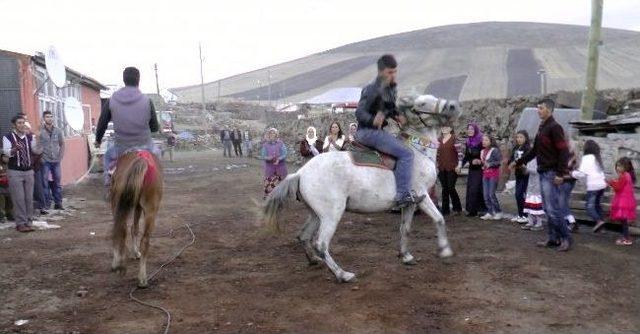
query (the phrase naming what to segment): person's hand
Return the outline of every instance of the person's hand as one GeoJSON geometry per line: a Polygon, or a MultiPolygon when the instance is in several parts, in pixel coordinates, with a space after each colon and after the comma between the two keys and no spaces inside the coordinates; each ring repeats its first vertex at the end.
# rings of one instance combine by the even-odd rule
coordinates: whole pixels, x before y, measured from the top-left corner
{"type": "Polygon", "coordinates": [[[511,171],[514,171],[516,167],[516,163],[515,162],[511,162],[513,163],[509,164],[509,166],[508,166],[511,171]]]}
{"type": "Polygon", "coordinates": [[[561,185],[564,181],[564,179],[562,177],[558,176],[557,175],[554,179],[554,184],[557,185],[561,185]]]}
{"type": "Polygon", "coordinates": [[[472,162],[472,164],[476,165],[480,165],[481,164],[481,160],[479,159],[473,159],[472,162]]]}
{"type": "Polygon", "coordinates": [[[456,167],[455,169],[455,173],[457,174],[461,174],[461,168],[460,167],[456,167]]]}
{"type": "Polygon", "coordinates": [[[97,149],[99,149],[101,145],[101,143],[96,141],[95,143],[94,141],[94,147],[97,149]]]}
{"type": "Polygon", "coordinates": [[[396,121],[402,126],[406,125],[407,121],[407,119],[405,115],[401,114],[396,117],[396,121]]]}
{"type": "Polygon", "coordinates": [[[381,112],[378,112],[374,118],[373,123],[374,127],[381,128],[383,124],[385,119],[385,115],[381,112]]]}
{"type": "Polygon", "coordinates": [[[279,158],[275,158],[274,161],[274,165],[275,165],[279,164],[280,160],[279,158]]]}

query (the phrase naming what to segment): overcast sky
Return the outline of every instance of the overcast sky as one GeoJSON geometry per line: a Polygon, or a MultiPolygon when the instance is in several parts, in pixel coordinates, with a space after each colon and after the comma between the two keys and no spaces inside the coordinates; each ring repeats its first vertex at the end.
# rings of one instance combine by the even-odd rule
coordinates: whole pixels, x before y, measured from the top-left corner
{"type": "MultiPolygon", "coordinates": [[[[203,43],[205,82],[283,62],[349,43],[385,35],[443,25],[489,21],[525,21],[589,25],[591,0],[535,0],[525,1],[505,0],[444,0],[436,1],[414,0],[368,1],[338,0],[234,0],[213,1],[177,0],[168,1],[116,0],[103,1],[39,0],[0,0],[0,48],[29,54],[46,50],[49,45],[55,45],[66,65],[108,84],[121,82],[121,71],[127,65],[137,66],[142,72],[142,89],[147,92],[154,92],[153,64],[158,63],[161,89],[200,83],[198,43],[203,43]]],[[[640,0],[605,0],[603,26],[640,31],[640,0]]]]}

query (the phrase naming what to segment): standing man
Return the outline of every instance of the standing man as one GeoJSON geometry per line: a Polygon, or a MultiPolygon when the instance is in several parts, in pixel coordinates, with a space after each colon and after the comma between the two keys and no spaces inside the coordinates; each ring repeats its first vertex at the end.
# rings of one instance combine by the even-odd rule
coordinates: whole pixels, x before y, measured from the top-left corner
{"type": "Polygon", "coordinates": [[[51,200],[53,198],[55,210],[64,210],[62,203],[62,197],[60,181],[61,181],[61,174],[60,163],[63,157],[65,148],[63,131],[54,125],[54,118],[52,112],[47,110],[42,113],[44,121],[43,125],[38,136],[38,141],[42,147],[43,153],[42,173],[45,177],[45,181],[50,172],[52,180],[50,189],[48,182],[45,182],[44,188],[45,198],[44,208],[50,208],[51,200]]]}
{"type": "Polygon", "coordinates": [[[426,194],[414,194],[411,190],[411,184],[413,168],[413,152],[400,140],[382,129],[387,125],[387,119],[394,118],[401,126],[407,122],[404,115],[399,113],[396,106],[397,91],[396,87],[397,63],[392,55],[387,54],[379,58],[377,62],[378,74],[375,80],[364,88],[356,111],[356,117],[358,121],[358,129],[356,133],[356,140],[360,143],[397,158],[397,163],[394,172],[396,183],[396,195],[395,200],[396,208],[402,208],[419,203],[425,198],[426,194]]]}
{"type": "Polygon", "coordinates": [[[156,148],[151,137],[151,132],[157,132],[159,128],[156,111],[153,102],[139,90],[140,72],[136,67],[126,67],[123,72],[123,81],[125,86],[114,93],[107,103],[103,105],[96,132],[95,146],[99,148],[109,122],[113,122],[114,145],[108,149],[104,156],[105,168],[113,165],[119,156],[130,150],[146,150],[160,157],[160,153],[156,148]]]}
{"type": "MultiPolygon", "coordinates": [[[[176,137],[175,133],[171,132],[167,134],[167,146],[166,151],[170,152],[169,153],[170,161],[173,162],[173,157],[174,149],[176,145],[176,137]]],[[[162,153],[162,157],[164,157],[165,150],[163,150],[162,153]]]]}
{"type": "Polygon", "coordinates": [[[11,121],[13,128],[10,132],[3,137],[3,159],[8,165],[8,172],[9,190],[13,206],[14,217],[17,231],[22,232],[30,232],[34,231],[31,225],[33,210],[34,173],[32,167],[32,153],[41,153],[35,143],[34,137],[26,132],[25,119],[24,115],[18,115],[13,117],[11,121]]]}
{"type": "Polygon", "coordinates": [[[571,247],[572,239],[564,215],[566,202],[561,199],[562,193],[562,186],[566,175],[569,174],[568,167],[569,152],[568,145],[563,129],[553,118],[553,113],[555,105],[554,101],[550,99],[542,99],[537,106],[541,122],[535,139],[533,148],[512,164],[512,168],[525,165],[533,159],[537,159],[537,170],[539,174],[543,206],[548,218],[548,237],[546,241],[538,242],[537,245],[541,247],[557,248],[558,251],[568,251],[571,247]]]}
{"type": "Polygon", "coordinates": [[[232,141],[236,157],[237,156],[242,156],[243,154],[241,144],[242,146],[242,134],[238,128],[235,128],[232,133],[231,136],[232,141]]]}
{"type": "Polygon", "coordinates": [[[231,157],[232,140],[232,136],[231,132],[228,127],[229,126],[225,126],[225,127],[221,132],[220,139],[223,145],[223,156],[227,157],[231,157]]]}

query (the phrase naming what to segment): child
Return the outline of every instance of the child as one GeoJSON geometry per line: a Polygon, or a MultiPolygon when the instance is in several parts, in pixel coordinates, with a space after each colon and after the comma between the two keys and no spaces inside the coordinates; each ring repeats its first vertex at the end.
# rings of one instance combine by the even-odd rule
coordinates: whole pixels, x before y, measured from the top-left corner
{"type": "Polygon", "coordinates": [[[524,213],[526,213],[528,222],[521,228],[524,230],[529,230],[538,231],[543,229],[542,220],[545,213],[543,207],[540,184],[539,175],[537,172],[537,162],[535,158],[526,165],[526,169],[525,171],[529,177],[529,181],[526,193],[526,197],[524,205],[524,213]]]}
{"type": "Polygon", "coordinates": [[[621,223],[623,236],[616,241],[616,245],[623,245],[627,246],[633,243],[629,235],[629,224],[635,220],[636,216],[636,202],[634,194],[634,185],[636,180],[635,173],[631,160],[629,158],[623,157],[616,162],[615,168],[618,175],[618,179],[608,180],[607,182],[613,189],[615,193],[611,204],[610,217],[612,221],[617,221],[621,223]]]}
{"type": "MultiPolygon", "coordinates": [[[[526,171],[526,166],[521,166],[514,170],[516,185],[515,192],[515,196],[518,212],[517,216],[512,219],[511,222],[526,223],[529,221],[528,220],[524,211],[525,196],[527,191],[527,187],[529,182],[529,175],[526,171]]],[[[513,149],[509,162],[509,164],[521,158],[524,154],[530,150],[530,142],[528,132],[525,130],[519,130],[516,135],[516,145],[513,149]]]]}
{"type": "Polygon", "coordinates": [[[572,176],[577,179],[586,179],[586,185],[587,189],[586,198],[586,210],[588,214],[596,223],[592,231],[597,231],[605,224],[601,205],[601,200],[607,185],[605,179],[602,160],[600,152],[600,148],[596,142],[592,140],[587,140],[584,145],[583,155],[578,169],[571,172],[572,176]]]}
{"type": "Polygon", "coordinates": [[[495,140],[487,135],[483,135],[482,140],[483,149],[481,152],[481,159],[483,171],[483,191],[485,203],[487,207],[487,213],[480,219],[487,220],[498,220],[502,219],[502,215],[500,205],[496,195],[496,190],[500,173],[499,170],[502,160],[500,151],[495,140]]]}

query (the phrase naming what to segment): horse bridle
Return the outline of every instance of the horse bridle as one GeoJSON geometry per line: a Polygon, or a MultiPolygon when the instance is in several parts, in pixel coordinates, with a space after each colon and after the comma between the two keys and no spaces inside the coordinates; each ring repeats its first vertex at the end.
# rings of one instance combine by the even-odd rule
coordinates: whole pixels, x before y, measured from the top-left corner
{"type": "MultiPolygon", "coordinates": [[[[433,111],[425,111],[417,110],[413,105],[410,109],[410,111],[416,115],[420,121],[425,127],[430,127],[422,117],[422,115],[427,115],[436,116],[439,120],[444,117],[449,117],[446,115],[444,115],[438,112],[440,104],[440,100],[438,100],[435,105],[433,109],[433,111]]],[[[446,109],[448,106],[449,102],[447,101],[442,109],[446,109]]]]}

